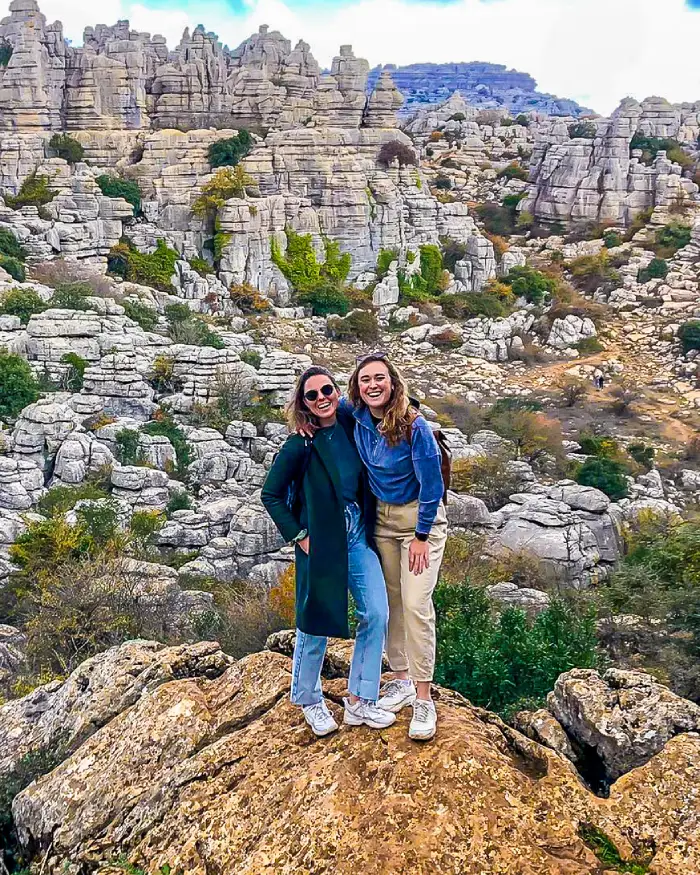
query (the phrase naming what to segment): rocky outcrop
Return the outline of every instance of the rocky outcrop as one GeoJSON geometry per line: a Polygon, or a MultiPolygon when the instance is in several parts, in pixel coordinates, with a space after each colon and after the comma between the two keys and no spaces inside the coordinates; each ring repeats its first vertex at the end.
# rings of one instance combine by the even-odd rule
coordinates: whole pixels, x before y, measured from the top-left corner
{"type": "Polygon", "coordinates": [[[369,75],[368,85],[371,89],[385,72],[389,72],[406,99],[404,114],[408,114],[425,104],[441,103],[457,90],[472,104],[481,108],[499,108],[515,114],[534,110],[551,115],[583,115],[591,112],[573,101],[538,92],[535,80],[528,74],[509,69],[502,65],[477,62],[449,64],[420,63],[401,66],[388,65],[374,68],[369,75]]]}
{"type": "MultiPolygon", "coordinates": [[[[46,858],[46,872],[56,873],[66,857],[78,865],[123,854],[137,867],[154,872],[164,865],[191,873],[211,871],[292,873],[312,863],[319,873],[362,871],[399,875],[409,855],[416,871],[463,870],[465,865],[484,871],[516,872],[524,859],[539,875],[594,875],[601,863],[576,833],[579,823],[590,822],[612,838],[627,859],[645,842],[654,841],[654,869],[659,875],[698,870],[698,845],[692,839],[699,808],[692,789],[700,777],[698,735],[691,733],[672,738],[661,752],[619,781],[605,801],[588,792],[566,759],[505,726],[496,716],[472,707],[458,695],[437,689],[440,730],[434,742],[419,748],[407,738],[405,713],[384,733],[346,727],[321,743],[313,742],[300,714],[288,701],[290,661],[278,653],[262,652],[243,659],[212,681],[192,671],[169,683],[144,683],[145,671],[136,672],[117,701],[112,678],[103,677],[104,695],[95,676],[88,689],[93,724],[66,719],[75,741],[65,762],[19,794],[12,809],[21,842],[46,858]],[[418,828],[425,830],[425,841],[405,843],[418,828]],[[405,804],[421,787],[421,807],[405,804]],[[387,822],[401,816],[402,830],[386,829],[387,822]],[[372,778],[358,797],[358,780],[371,774],[372,778]]],[[[336,680],[323,682],[334,712],[346,684],[336,680]]],[[[3,714],[28,709],[28,699],[3,708],[3,714]]],[[[58,727],[57,709],[47,709],[47,722],[58,727]]]]}
{"type": "Polygon", "coordinates": [[[641,103],[626,97],[609,119],[599,119],[591,125],[596,132],[592,138],[570,138],[570,120],[551,119],[538,127],[530,168],[530,189],[519,207],[544,222],[583,223],[605,222],[626,227],[638,213],[650,207],[667,208],[680,199],[694,198],[698,191],[697,185],[681,175],[681,166],[672,163],[662,150],[648,167],[641,161],[641,152],[631,149],[632,138],[638,132],[648,137],[673,138],[685,143],[692,152],[700,129],[697,105],[672,106],[660,98],[649,98],[641,103]]]}
{"type": "Polygon", "coordinates": [[[369,63],[354,57],[350,46],[342,46],[329,75],[323,77],[307,43],[299,41],[295,47],[277,31],[271,31],[265,25],[233,51],[222,45],[217,36],[198,24],[192,33],[186,28],[178,46],[169,52],[164,37],[131,30],[127,21],[85,28],[82,47],[67,45],[60,21],[48,25],[35,0],[12,0],[9,16],[0,22],[0,41],[13,49],[7,64],[0,72],[0,126],[6,129],[93,131],[113,130],[226,128],[236,124],[254,130],[297,127],[310,122],[348,127],[396,125],[395,112],[402,102],[387,73],[368,102],[366,91],[369,63]]]}

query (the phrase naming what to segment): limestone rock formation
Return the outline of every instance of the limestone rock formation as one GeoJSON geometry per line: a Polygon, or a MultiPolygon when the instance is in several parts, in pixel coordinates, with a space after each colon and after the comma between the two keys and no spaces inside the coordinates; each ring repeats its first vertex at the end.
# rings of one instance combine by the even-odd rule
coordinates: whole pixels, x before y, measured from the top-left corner
{"type": "Polygon", "coordinates": [[[674,138],[694,149],[700,126],[697,105],[672,106],[660,98],[649,98],[641,103],[626,97],[609,119],[595,120],[595,138],[571,138],[567,120],[553,118],[538,127],[531,163],[529,191],[519,207],[545,222],[559,221],[564,223],[605,222],[626,227],[640,211],[652,207],[668,207],[678,200],[694,196],[699,189],[690,179],[682,176],[680,166],[671,162],[662,150],[648,167],[641,160],[641,153],[630,149],[635,132],[649,137],[674,138]]]}
{"type": "MultiPolygon", "coordinates": [[[[290,873],[311,868],[320,873],[401,873],[409,859],[415,871],[529,872],[541,875],[594,875],[601,863],[576,833],[579,823],[591,823],[611,837],[627,860],[653,842],[655,873],[699,872],[697,829],[700,738],[694,732],[677,736],[646,764],[619,779],[606,800],[587,790],[567,760],[504,725],[496,716],[472,707],[458,695],[438,689],[439,732],[434,742],[420,747],[406,737],[407,714],[385,733],[346,727],[323,741],[313,741],[298,710],[289,703],[290,661],[278,653],[263,652],[241,660],[214,681],[197,676],[197,670],[169,683],[146,684],[141,670],[120,700],[114,696],[115,683],[105,676],[107,694],[101,694],[96,677],[90,688],[97,731],[68,718],[74,740],[69,758],[14,799],[13,814],[21,841],[46,857],[46,872],[56,873],[67,856],[76,864],[106,862],[121,854],[149,873],[166,865],[197,875],[216,869],[236,873],[290,873]],[[402,829],[386,828],[396,820],[402,829]]],[[[323,682],[334,711],[345,684],[338,680],[323,682]]],[[[25,708],[25,700],[2,711],[25,708]]]]}

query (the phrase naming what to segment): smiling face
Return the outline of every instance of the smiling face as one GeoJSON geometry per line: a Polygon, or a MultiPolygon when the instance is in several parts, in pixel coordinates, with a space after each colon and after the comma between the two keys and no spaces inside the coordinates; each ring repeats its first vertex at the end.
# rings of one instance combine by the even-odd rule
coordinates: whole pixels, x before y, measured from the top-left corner
{"type": "Polygon", "coordinates": [[[360,395],[362,400],[374,415],[381,417],[390,400],[393,386],[387,365],[383,360],[368,363],[362,367],[358,375],[358,383],[360,395]]]}
{"type": "Polygon", "coordinates": [[[327,375],[320,374],[309,377],[305,382],[303,387],[304,403],[310,413],[317,417],[321,426],[330,425],[335,421],[339,400],[339,394],[327,375]]]}

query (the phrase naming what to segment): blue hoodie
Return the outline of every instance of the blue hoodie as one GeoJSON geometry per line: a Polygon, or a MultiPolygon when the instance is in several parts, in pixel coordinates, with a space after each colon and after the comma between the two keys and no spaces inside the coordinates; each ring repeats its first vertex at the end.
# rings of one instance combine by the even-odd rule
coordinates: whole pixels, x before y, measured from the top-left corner
{"type": "Polygon", "coordinates": [[[342,399],[343,406],[351,410],[356,420],[355,437],[359,454],[368,471],[370,487],[377,498],[387,503],[399,505],[419,500],[417,531],[422,534],[429,534],[443,496],[444,488],[441,470],[441,454],[431,428],[422,415],[417,416],[412,425],[412,441],[402,440],[397,446],[389,446],[385,438],[377,429],[377,423],[366,406],[355,410],[348,400],[342,399]]]}

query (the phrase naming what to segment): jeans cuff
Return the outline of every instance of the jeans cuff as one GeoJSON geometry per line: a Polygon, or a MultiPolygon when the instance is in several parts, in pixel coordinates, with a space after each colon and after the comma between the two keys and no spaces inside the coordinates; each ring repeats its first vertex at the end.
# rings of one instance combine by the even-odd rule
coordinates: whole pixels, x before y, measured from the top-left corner
{"type": "Polygon", "coordinates": [[[295,696],[290,691],[290,700],[292,704],[303,707],[317,704],[322,701],[323,697],[322,693],[319,694],[302,691],[295,696]]]}
{"type": "Polygon", "coordinates": [[[378,698],[380,683],[379,679],[374,681],[363,679],[364,680],[350,682],[348,685],[349,692],[357,697],[371,701],[376,702],[378,698]]]}

